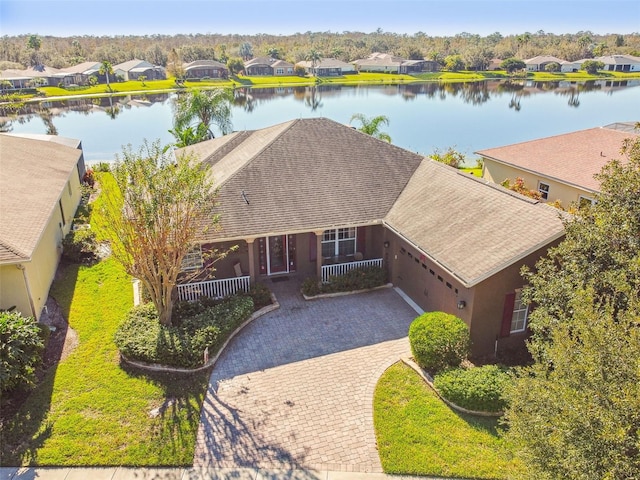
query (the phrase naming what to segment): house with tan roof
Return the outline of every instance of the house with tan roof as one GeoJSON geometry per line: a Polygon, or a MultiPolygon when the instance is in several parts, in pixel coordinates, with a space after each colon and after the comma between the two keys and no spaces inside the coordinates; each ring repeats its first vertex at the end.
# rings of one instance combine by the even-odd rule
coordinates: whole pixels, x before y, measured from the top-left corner
{"type": "Polygon", "coordinates": [[[325,118],[297,119],[260,130],[237,132],[178,150],[177,154],[189,154],[213,167],[221,229],[203,234],[183,265],[185,269],[207,268],[207,251],[238,245],[238,249],[216,264],[215,280],[192,279],[178,286],[179,298],[190,299],[245,287],[253,283],[287,275],[312,276],[325,280],[357,267],[376,265],[386,269],[388,279],[424,311],[442,310],[459,316],[470,326],[474,355],[485,355],[522,341],[527,331],[527,309],[518,294],[523,282],[519,272],[523,265],[531,265],[565,234],[556,209],[362,133],[350,127],[325,118]]]}
{"type": "Polygon", "coordinates": [[[270,57],[257,57],[244,62],[244,70],[246,75],[251,76],[279,76],[294,75],[294,65],[288,62],[270,57]]]}
{"type": "Polygon", "coordinates": [[[227,78],[229,74],[228,68],[223,64],[214,60],[197,60],[183,65],[186,79],[220,78],[227,78]]]}
{"type": "Polygon", "coordinates": [[[146,77],[147,80],[159,80],[166,79],[166,71],[164,67],[151,64],[149,62],[137,59],[133,59],[113,66],[114,75],[121,77],[126,81],[135,80],[142,76],[146,77]]]}
{"type": "Polygon", "coordinates": [[[357,73],[354,65],[342,61],[338,59],[327,58],[323,58],[314,64],[312,61],[303,61],[296,63],[296,67],[300,67],[304,69],[306,74],[324,77],[333,76],[339,76],[347,74],[353,74],[357,73]]]}
{"type": "Polygon", "coordinates": [[[525,62],[527,71],[545,71],[547,65],[552,63],[556,63],[561,66],[564,60],[553,56],[544,55],[540,55],[523,61],[525,62]]]}
{"type": "Polygon", "coordinates": [[[599,173],[604,165],[613,159],[621,159],[620,151],[625,139],[639,135],[639,131],[635,130],[633,121],[583,130],[475,152],[483,158],[483,179],[501,184],[506,179],[512,183],[518,177],[523,179],[526,187],[539,192],[545,202],[559,202],[564,207],[585,202],[592,202],[600,187],[599,183],[594,176],[599,173]]]}
{"type": "Polygon", "coordinates": [[[62,251],[62,240],[69,231],[81,196],[81,181],[85,172],[83,152],[80,141],[56,136],[0,134],[0,172],[0,218],[0,309],[14,309],[24,315],[39,318],[46,301],[62,251]]]}
{"type": "Polygon", "coordinates": [[[629,55],[609,55],[596,58],[595,60],[603,62],[605,65],[604,71],[636,72],[640,72],[640,57],[629,55]]]}
{"type": "Polygon", "coordinates": [[[365,59],[359,59],[352,62],[358,71],[365,72],[376,72],[404,74],[417,73],[425,71],[439,71],[439,66],[436,62],[424,60],[409,60],[386,53],[375,52],[365,59]]]}

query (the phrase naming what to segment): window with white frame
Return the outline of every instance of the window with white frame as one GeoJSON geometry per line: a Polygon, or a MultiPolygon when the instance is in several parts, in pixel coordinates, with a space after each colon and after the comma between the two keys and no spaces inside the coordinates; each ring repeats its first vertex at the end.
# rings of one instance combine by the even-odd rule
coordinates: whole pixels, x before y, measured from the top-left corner
{"type": "Polygon", "coordinates": [[[203,259],[201,245],[198,244],[189,249],[182,260],[181,269],[183,271],[195,270],[203,267],[203,259]]]}
{"type": "Polygon", "coordinates": [[[356,227],[351,227],[349,228],[343,228],[327,230],[324,231],[322,239],[322,254],[323,258],[329,258],[337,256],[345,256],[354,255],[356,250],[356,227]]]}
{"type": "Polygon", "coordinates": [[[579,197],[578,206],[580,207],[591,206],[595,204],[595,199],[588,197],[580,195],[579,197]]]}
{"type": "Polygon", "coordinates": [[[522,295],[522,290],[518,289],[516,292],[512,317],[511,324],[510,333],[514,333],[523,332],[526,328],[527,319],[528,313],[528,305],[523,302],[522,295]]]}
{"type": "Polygon", "coordinates": [[[538,186],[538,190],[540,194],[542,199],[546,200],[548,199],[549,191],[550,188],[548,184],[541,182],[539,182],[538,186]]]}

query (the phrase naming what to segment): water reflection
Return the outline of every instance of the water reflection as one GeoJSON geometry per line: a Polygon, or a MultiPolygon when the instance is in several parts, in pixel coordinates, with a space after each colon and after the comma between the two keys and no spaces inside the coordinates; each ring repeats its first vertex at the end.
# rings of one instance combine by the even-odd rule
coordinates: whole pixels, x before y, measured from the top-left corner
{"type": "MultiPolygon", "coordinates": [[[[399,97],[404,101],[413,102],[421,98],[446,100],[448,98],[456,98],[471,106],[480,106],[495,98],[508,97],[505,106],[519,112],[523,107],[523,100],[532,95],[554,93],[568,98],[567,107],[576,108],[580,107],[580,94],[593,91],[604,91],[610,94],[617,90],[639,86],[640,80],[594,80],[585,82],[512,80],[502,81],[489,81],[458,83],[440,83],[434,82],[391,85],[321,85],[290,87],[260,88],[242,87],[233,89],[233,105],[249,113],[254,112],[261,105],[283,97],[291,97],[297,101],[301,101],[312,113],[324,107],[323,99],[356,92],[374,91],[380,94],[399,97]]],[[[85,98],[74,98],[58,101],[48,101],[0,106],[0,129],[6,131],[14,121],[21,125],[38,115],[46,125],[47,132],[57,132],[52,120],[68,111],[79,112],[89,115],[98,111],[104,112],[112,119],[116,119],[123,110],[166,102],[173,95],[168,93],[115,96],[85,98]]]]}

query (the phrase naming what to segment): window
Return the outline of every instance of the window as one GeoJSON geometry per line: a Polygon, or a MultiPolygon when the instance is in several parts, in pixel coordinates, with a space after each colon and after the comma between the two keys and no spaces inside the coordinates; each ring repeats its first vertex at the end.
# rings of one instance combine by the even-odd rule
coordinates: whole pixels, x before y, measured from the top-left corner
{"type": "Polygon", "coordinates": [[[541,195],[542,199],[546,200],[548,199],[549,191],[549,185],[542,182],[539,182],[538,186],[538,190],[541,195]]]}
{"type": "Polygon", "coordinates": [[[343,228],[328,230],[324,231],[322,241],[322,252],[323,258],[329,258],[337,256],[347,256],[354,255],[356,250],[356,230],[354,226],[350,228],[343,228]]]}
{"type": "Polygon", "coordinates": [[[524,331],[526,328],[526,324],[528,313],[528,305],[524,304],[521,294],[523,293],[520,289],[516,291],[513,313],[512,315],[510,333],[515,333],[524,331]]]}
{"type": "Polygon", "coordinates": [[[181,268],[182,271],[195,270],[203,267],[203,261],[201,245],[194,245],[185,255],[182,261],[181,268]]]}
{"type": "Polygon", "coordinates": [[[579,208],[581,208],[587,206],[591,206],[595,204],[595,199],[588,197],[587,197],[580,195],[579,198],[578,204],[579,208]]]}

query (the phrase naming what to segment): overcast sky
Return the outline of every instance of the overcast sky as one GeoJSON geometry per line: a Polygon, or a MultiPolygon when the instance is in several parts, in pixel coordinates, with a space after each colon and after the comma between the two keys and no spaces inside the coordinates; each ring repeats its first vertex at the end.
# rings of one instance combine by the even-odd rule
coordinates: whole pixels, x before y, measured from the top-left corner
{"type": "Polygon", "coordinates": [[[80,35],[140,35],[190,33],[252,34],[263,33],[284,35],[310,31],[351,31],[372,32],[379,28],[387,32],[412,34],[421,31],[431,36],[450,36],[464,32],[487,35],[497,31],[505,35],[543,30],[548,33],[574,33],[588,30],[599,34],[640,32],[640,0],[355,0],[91,0],[0,0],[0,35],[34,34],[69,37],[80,35]]]}

